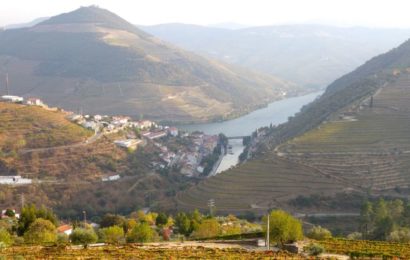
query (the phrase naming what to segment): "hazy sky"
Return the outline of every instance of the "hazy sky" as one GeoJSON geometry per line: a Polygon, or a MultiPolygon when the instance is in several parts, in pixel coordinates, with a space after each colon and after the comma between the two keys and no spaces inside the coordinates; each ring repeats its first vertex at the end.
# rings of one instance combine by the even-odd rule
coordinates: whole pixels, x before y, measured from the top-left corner
{"type": "Polygon", "coordinates": [[[39,17],[49,17],[64,12],[68,12],[81,6],[96,5],[110,10],[135,24],[153,24],[175,22],[198,24],[203,25],[230,22],[248,25],[266,25],[292,23],[314,23],[347,26],[396,27],[410,27],[410,17],[409,12],[410,0],[142,0],[127,1],[120,0],[1,0],[0,15],[0,26],[8,24],[27,22],[39,17]]]}

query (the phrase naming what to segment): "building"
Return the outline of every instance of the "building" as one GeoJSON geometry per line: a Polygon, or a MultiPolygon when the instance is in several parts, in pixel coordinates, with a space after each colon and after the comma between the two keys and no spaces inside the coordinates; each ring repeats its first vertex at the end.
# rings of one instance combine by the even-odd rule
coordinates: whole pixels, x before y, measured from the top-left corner
{"type": "Polygon", "coordinates": [[[69,225],[65,224],[66,225],[62,225],[57,228],[57,232],[61,234],[66,234],[67,236],[71,235],[71,234],[73,231],[73,227],[69,225]]]}
{"type": "Polygon", "coordinates": [[[120,179],[121,178],[120,175],[112,175],[114,176],[103,177],[102,180],[104,182],[111,181],[115,181],[120,179]]]}
{"type": "Polygon", "coordinates": [[[167,136],[167,133],[164,131],[159,131],[161,132],[156,132],[147,134],[146,136],[144,135],[146,137],[151,140],[152,140],[160,138],[167,136]]]}
{"type": "Polygon", "coordinates": [[[0,98],[4,101],[7,102],[17,103],[21,103],[25,100],[24,99],[23,97],[8,95],[4,95],[0,98]]]}
{"type": "Polygon", "coordinates": [[[177,128],[175,127],[172,127],[168,128],[168,130],[169,134],[175,137],[178,136],[179,132],[177,128]]]}
{"type": "Polygon", "coordinates": [[[26,105],[38,106],[42,106],[42,107],[46,105],[38,98],[36,98],[30,97],[32,98],[28,98],[26,102],[28,104],[26,105]]]}
{"type": "Polygon", "coordinates": [[[8,218],[8,215],[7,217],[6,213],[8,210],[12,210],[14,214],[14,217],[18,219],[20,218],[20,214],[17,213],[15,209],[4,209],[6,210],[2,210],[1,213],[1,218],[8,218]]]}
{"type": "Polygon", "coordinates": [[[142,142],[141,140],[135,139],[126,139],[124,140],[120,140],[114,141],[114,145],[115,144],[120,147],[125,148],[136,148],[138,144],[142,142]]]}
{"type": "Polygon", "coordinates": [[[32,180],[31,179],[27,179],[23,178],[20,176],[0,176],[0,186],[1,184],[6,185],[20,185],[31,184],[32,182],[32,180]]]}

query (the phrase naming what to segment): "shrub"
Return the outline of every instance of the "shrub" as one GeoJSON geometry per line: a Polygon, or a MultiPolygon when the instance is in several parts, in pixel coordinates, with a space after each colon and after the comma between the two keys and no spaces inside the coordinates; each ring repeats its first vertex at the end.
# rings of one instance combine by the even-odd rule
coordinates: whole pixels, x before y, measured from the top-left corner
{"type": "Polygon", "coordinates": [[[5,229],[1,228],[0,231],[0,245],[1,243],[3,248],[4,247],[8,246],[12,244],[13,240],[9,232],[5,229]]]}
{"type": "Polygon", "coordinates": [[[394,242],[409,243],[410,241],[410,229],[408,228],[401,228],[399,229],[394,231],[389,234],[387,238],[388,241],[394,242]]]}
{"type": "Polygon", "coordinates": [[[307,233],[307,237],[308,237],[312,239],[319,240],[324,240],[332,238],[332,236],[331,232],[327,229],[320,226],[315,226],[307,233]]]}
{"type": "Polygon", "coordinates": [[[127,237],[127,242],[138,242],[142,243],[146,242],[150,242],[154,241],[157,235],[155,231],[146,223],[143,222],[134,227],[129,233],[127,237]]]}
{"type": "Polygon", "coordinates": [[[358,232],[355,232],[350,234],[347,236],[348,241],[349,240],[361,240],[363,238],[362,233],[358,232]]]}
{"type": "Polygon", "coordinates": [[[51,221],[45,219],[39,218],[38,218],[30,225],[27,231],[24,235],[24,238],[26,243],[35,244],[46,244],[55,243],[57,239],[56,227],[54,225],[51,221]]]}
{"type": "MultiPolygon", "coordinates": [[[[275,210],[270,213],[270,242],[278,242],[283,245],[284,243],[291,242],[299,240],[303,238],[303,231],[301,222],[288,213],[282,210],[275,210]]],[[[264,218],[264,223],[266,223],[266,218],[264,218]]],[[[266,225],[265,230],[266,232],[266,225]]]]}
{"type": "Polygon", "coordinates": [[[122,228],[118,226],[114,226],[110,227],[101,229],[104,239],[104,243],[105,242],[109,244],[120,244],[125,242],[124,232],[123,228],[122,228]]]}
{"type": "Polygon", "coordinates": [[[89,244],[94,243],[96,242],[98,238],[96,234],[93,229],[88,229],[78,228],[73,231],[73,232],[69,237],[72,243],[78,245],[84,245],[85,247],[89,244]]]}
{"type": "Polygon", "coordinates": [[[308,253],[309,255],[313,256],[317,256],[321,254],[325,251],[323,247],[323,246],[316,244],[309,244],[308,246],[304,247],[304,251],[308,253]]]}
{"type": "Polygon", "coordinates": [[[221,230],[220,226],[217,220],[212,218],[213,219],[207,219],[203,220],[201,224],[199,224],[198,228],[193,232],[192,236],[195,238],[209,238],[218,236],[220,234],[221,230]]]}

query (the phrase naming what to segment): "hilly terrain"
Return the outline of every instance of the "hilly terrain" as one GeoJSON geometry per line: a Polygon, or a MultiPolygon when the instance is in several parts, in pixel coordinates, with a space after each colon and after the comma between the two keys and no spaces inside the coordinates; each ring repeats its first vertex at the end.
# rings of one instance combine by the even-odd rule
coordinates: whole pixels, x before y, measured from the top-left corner
{"type": "Polygon", "coordinates": [[[326,211],[336,212],[359,211],[360,203],[364,198],[384,196],[400,197],[408,196],[410,189],[409,157],[410,153],[410,40],[403,44],[387,53],[373,58],[357,69],[332,83],[320,98],[303,108],[301,112],[287,122],[272,129],[265,139],[259,145],[258,151],[251,160],[207,180],[188,190],[177,195],[176,200],[178,207],[186,209],[193,208],[206,208],[206,201],[213,198],[219,211],[254,212],[269,208],[287,208],[293,211],[326,211]]]}
{"type": "Polygon", "coordinates": [[[53,208],[62,216],[69,218],[78,217],[84,209],[91,216],[108,212],[127,212],[147,206],[148,201],[151,206],[167,197],[172,190],[178,190],[190,181],[178,173],[170,173],[163,175],[156,173],[150,162],[158,158],[159,149],[152,144],[148,144],[144,147],[135,151],[127,151],[116,146],[113,141],[126,138],[125,134],[119,133],[95,137],[94,132],[85,129],[67,119],[67,112],[51,110],[39,107],[0,102],[0,176],[13,176],[18,175],[32,180],[32,184],[26,185],[0,185],[0,206],[5,207],[18,208],[23,195],[26,203],[41,204],[53,208]],[[103,182],[101,178],[118,174],[122,178],[114,182],[103,182]]]}
{"type": "MultiPolygon", "coordinates": [[[[81,109],[86,113],[99,114],[119,114],[137,117],[144,116],[156,120],[179,121],[187,122],[216,120],[239,115],[248,112],[275,100],[300,93],[301,89],[286,81],[199,56],[170,45],[144,32],[111,12],[92,6],[78,9],[72,12],[59,15],[28,28],[12,29],[0,31],[0,77],[4,79],[7,72],[9,74],[11,94],[26,96],[39,96],[49,104],[73,111],[81,109]]],[[[2,93],[6,93],[3,86],[2,93]]]]}
{"type": "Polygon", "coordinates": [[[278,76],[296,83],[307,88],[323,88],[339,77],[353,70],[374,56],[390,50],[410,37],[410,30],[406,29],[354,28],[345,28],[317,25],[290,25],[253,27],[234,30],[185,24],[164,24],[151,26],[141,26],[142,29],[160,38],[192,51],[233,64],[239,64],[248,68],[278,76]]]}

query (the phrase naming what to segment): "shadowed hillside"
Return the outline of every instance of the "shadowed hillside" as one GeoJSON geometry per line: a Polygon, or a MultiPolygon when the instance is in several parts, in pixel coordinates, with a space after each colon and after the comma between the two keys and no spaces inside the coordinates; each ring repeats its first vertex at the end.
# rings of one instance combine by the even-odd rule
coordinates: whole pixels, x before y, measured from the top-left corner
{"type": "Polygon", "coordinates": [[[4,77],[5,73],[9,73],[11,93],[26,96],[36,95],[43,98],[47,103],[76,111],[81,108],[87,113],[122,114],[137,117],[141,115],[155,119],[174,121],[207,121],[235,116],[248,112],[273,100],[281,99],[286,95],[295,95],[300,90],[292,84],[282,80],[204,58],[170,45],[142,31],[116,15],[106,10],[95,7],[83,7],[72,12],[53,17],[33,27],[0,31],[0,77],[4,77]]]}

